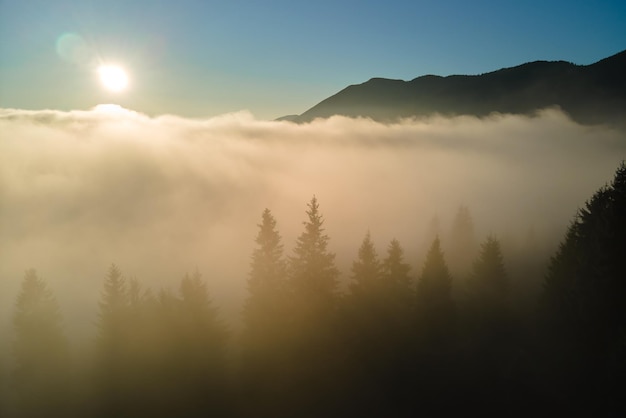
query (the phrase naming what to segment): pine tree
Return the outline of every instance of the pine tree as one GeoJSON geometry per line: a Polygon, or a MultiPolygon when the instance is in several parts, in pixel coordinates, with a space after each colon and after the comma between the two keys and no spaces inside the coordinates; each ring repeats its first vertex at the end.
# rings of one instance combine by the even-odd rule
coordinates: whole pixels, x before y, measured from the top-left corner
{"type": "Polygon", "coordinates": [[[213,362],[217,359],[222,361],[224,353],[227,332],[219,317],[218,311],[211,299],[206,283],[198,271],[196,271],[190,277],[187,273],[181,281],[180,285],[181,305],[183,325],[183,331],[186,339],[198,344],[198,357],[204,357],[204,360],[213,362]],[[209,359],[212,355],[216,358],[209,359]]]}
{"type": "Polygon", "coordinates": [[[474,305],[486,310],[491,314],[497,315],[497,313],[507,309],[509,296],[509,282],[504,263],[499,241],[494,236],[489,236],[482,245],[480,255],[475,261],[472,267],[472,271],[468,280],[468,288],[470,300],[475,302],[474,305]]]}
{"type": "Polygon", "coordinates": [[[417,306],[418,320],[421,324],[429,329],[429,333],[443,333],[450,332],[449,328],[454,317],[455,313],[455,309],[451,294],[452,284],[452,278],[450,274],[441,249],[439,238],[435,238],[431,246],[423,266],[422,271],[417,283],[417,306]]]}
{"type": "Polygon", "coordinates": [[[308,221],[304,222],[305,229],[297,239],[293,256],[289,257],[288,270],[288,283],[290,295],[288,308],[289,323],[287,327],[288,339],[286,346],[285,366],[289,371],[288,380],[295,389],[289,392],[295,397],[285,401],[299,410],[299,415],[307,414],[321,416],[328,413],[327,408],[334,403],[330,398],[338,393],[332,388],[338,384],[339,378],[338,368],[342,365],[342,356],[338,350],[339,340],[337,333],[337,281],[339,272],[335,265],[335,254],[328,251],[329,238],[324,232],[323,221],[315,195],[308,204],[308,221]]]}
{"type": "Polygon", "coordinates": [[[117,387],[124,399],[125,406],[128,416],[148,415],[158,417],[166,413],[162,401],[168,399],[166,395],[172,392],[163,389],[163,370],[167,368],[169,346],[165,342],[164,335],[171,333],[171,329],[167,329],[158,314],[157,301],[149,289],[144,289],[137,278],[131,277],[125,283],[127,298],[127,302],[122,306],[120,315],[125,312],[121,325],[124,329],[123,336],[125,343],[119,347],[120,353],[119,358],[122,371],[123,382],[118,382],[117,387]]]}
{"type": "Polygon", "coordinates": [[[107,275],[104,282],[102,296],[99,305],[100,310],[98,319],[99,337],[103,344],[111,348],[115,345],[122,343],[127,337],[126,332],[126,323],[129,306],[129,295],[126,281],[122,275],[118,266],[112,264],[109,268],[107,275]]]}
{"type": "Polygon", "coordinates": [[[345,300],[344,315],[346,320],[343,335],[349,341],[351,369],[349,373],[350,403],[358,407],[364,397],[377,400],[362,410],[353,409],[354,413],[360,414],[385,415],[401,410],[400,404],[404,404],[403,391],[407,386],[409,374],[407,360],[415,355],[408,345],[411,330],[409,309],[413,294],[410,288],[409,267],[403,260],[402,249],[397,241],[393,240],[388,249],[388,255],[382,263],[379,259],[369,232],[364,238],[352,266],[352,281],[350,287],[351,292],[345,300]]]}
{"type": "Polygon", "coordinates": [[[16,303],[13,321],[15,332],[14,354],[15,358],[14,383],[19,402],[18,409],[20,416],[34,417],[61,416],[67,414],[70,370],[68,344],[62,328],[62,320],[60,310],[56,300],[44,281],[38,277],[36,271],[32,269],[26,271],[16,303]]]}
{"type": "Polygon", "coordinates": [[[424,395],[423,409],[426,414],[440,413],[448,392],[453,389],[455,383],[453,379],[457,354],[455,350],[456,336],[456,306],[452,297],[452,277],[448,269],[438,236],[436,237],[430,247],[417,282],[415,310],[416,310],[416,328],[415,332],[417,343],[415,357],[416,366],[415,380],[419,389],[424,395]]]}
{"type": "Polygon", "coordinates": [[[626,299],[626,282],[624,278],[626,266],[626,165],[623,161],[618,168],[611,184],[598,190],[579,212],[569,228],[563,241],[551,262],[544,286],[544,311],[550,325],[548,332],[552,341],[559,349],[551,363],[563,365],[563,384],[576,384],[581,392],[572,394],[577,400],[586,399],[588,408],[600,404],[604,410],[597,409],[607,415],[623,415],[626,411],[621,400],[622,394],[618,388],[626,376],[626,311],[624,303],[626,299]]]}
{"type": "Polygon", "coordinates": [[[466,360],[463,365],[467,373],[474,376],[474,386],[467,391],[470,401],[477,403],[473,407],[487,410],[491,414],[500,415],[511,408],[507,399],[519,395],[515,393],[515,387],[509,383],[516,378],[513,374],[517,368],[518,356],[522,349],[516,339],[518,328],[511,314],[509,291],[509,280],[505,268],[499,240],[490,235],[482,245],[480,254],[474,262],[467,283],[467,295],[464,316],[465,341],[464,345],[466,360]]]}
{"type": "Polygon", "coordinates": [[[96,381],[100,398],[100,413],[104,416],[124,416],[132,406],[128,396],[129,390],[128,386],[132,381],[132,359],[130,355],[130,345],[131,332],[129,320],[129,296],[126,281],[116,265],[112,264],[109,269],[103,285],[103,290],[99,304],[97,346],[97,372],[96,381]]]}
{"type": "Polygon", "coordinates": [[[398,240],[394,239],[388,245],[386,256],[381,263],[382,287],[381,297],[383,309],[382,334],[381,340],[385,342],[384,361],[380,382],[388,394],[388,411],[399,411],[397,415],[407,415],[400,411],[410,411],[414,405],[414,393],[411,389],[414,383],[413,366],[415,359],[415,349],[413,345],[415,296],[414,281],[409,274],[411,267],[404,259],[404,251],[398,240]]]}
{"type": "Polygon", "coordinates": [[[172,362],[178,370],[176,378],[179,388],[184,390],[187,401],[185,407],[191,415],[198,415],[223,414],[227,401],[228,389],[226,383],[226,354],[227,330],[220,320],[218,311],[212,302],[206,283],[197,270],[190,276],[186,274],[181,281],[179,293],[181,297],[179,315],[178,330],[169,330],[176,338],[174,356],[168,359],[172,362]]]}
{"type": "Polygon", "coordinates": [[[390,243],[387,249],[387,255],[383,260],[381,265],[382,271],[383,295],[386,300],[386,304],[395,312],[395,316],[397,321],[403,322],[409,317],[410,311],[414,305],[415,293],[413,280],[409,274],[411,268],[409,264],[404,261],[404,251],[398,240],[393,239],[390,243]]]}
{"type": "Polygon", "coordinates": [[[604,332],[608,329],[616,330],[626,326],[626,309],[623,309],[623,301],[626,294],[626,285],[622,279],[626,266],[626,219],[626,166],[623,162],[616,173],[612,184],[597,191],[594,195],[578,213],[557,253],[551,261],[545,285],[546,296],[550,299],[553,308],[558,309],[578,323],[573,327],[586,332],[604,332]]]}
{"type": "Polygon", "coordinates": [[[509,336],[512,330],[509,290],[509,279],[504,264],[500,243],[494,236],[489,236],[481,246],[481,252],[473,264],[471,273],[467,281],[467,318],[471,324],[470,328],[474,332],[477,342],[483,342],[480,344],[492,344],[495,350],[500,343],[505,344],[505,335],[509,336]]]}
{"type": "Polygon", "coordinates": [[[358,252],[357,259],[353,262],[350,289],[350,293],[346,299],[346,311],[349,321],[347,328],[350,332],[356,349],[368,363],[379,360],[371,357],[378,354],[380,350],[378,346],[384,341],[385,324],[388,319],[385,310],[388,306],[386,298],[383,292],[382,267],[371,239],[369,231],[364,238],[358,252]]]}
{"type": "Polygon", "coordinates": [[[138,365],[147,361],[149,356],[145,356],[146,346],[152,343],[152,332],[155,325],[154,310],[154,306],[155,302],[149,290],[144,291],[139,281],[132,276],[127,282],[127,305],[122,309],[126,310],[124,327],[128,330],[128,355],[136,359],[135,362],[138,365]]]}
{"type": "Polygon", "coordinates": [[[381,283],[382,267],[371,239],[370,233],[368,231],[358,251],[358,256],[357,260],[353,262],[352,269],[352,278],[353,282],[351,286],[352,293],[357,297],[364,298],[368,300],[375,298],[381,298],[381,283]]]}
{"type": "Polygon", "coordinates": [[[257,245],[252,255],[248,280],[248,297],[244,306],[243,318],[244,322],[242,362],[245,394],[251,413],[266,413],[274,417],[280,409],[281,398],[277,394],[285,391],[288,387],[285,377],[284,346],[289,315],[286,309],[288,298],[286,286],[286,265],[283,255],[283,248],[280,235],[276,228],[276,221],[268,208],[262,212],[262,220],[255,241],[257,245]]]}
{"type": "Polygon", "coordinates": [[[303,222],[305,229],[297,239],[294,255],[289,258],[289,278],[293,294],[303,313],[312,316],[329,314],[335,307],[338,274],[338,270],[335,265],[335,254],[328,251],[329,237],[324,233],[323,218],[319,211],[319,205],[315,196],[309,201],[307,213],[308,221],[303,222]]]}
{"type": "Polygon", "coordinates": [[[387,255],[382,264],[383,275],[386,282],[392,283],[394,287],[398,287],[402,289],[407,289],[411,287],[411,277],[408,275],[411,268],[409,264],[404,262],[404,251],[398,240],[394,239],[390,243],[387,250],[387,255]]]}
{"type": "Polygon", "coordinates": [[[135,279],[128,280],[127,303],[125,307],[125,332],[127,343],[118,357],[119,364],[125,366],[113,388],[108,389],[120,398],[108,400],[122,402],[117,413],[126,416],[188,416],[223,415],[229,389],[226,383],[226,343],[227,333],[211,300],[207,286],[198,271],[191,275],[187,274],[181,279],[177,293],[162,288],[155,296],[149,292],[143,292],[135,279]]]}
{"type": "Polygon", "coordinates": [[[258,247],[253,251],[248,282],[248,298],[244,307],[244,321],[248,338],[256,339],[278,327],[280,320],[285,317],[282,309],[286,296],[286,264],[283,257],[283,248],[280,235],[276,229],[276,222],[269,209],[265,209],[262,215],[262,222],[259,226],[259,231],[255,241],[258,247]]]}

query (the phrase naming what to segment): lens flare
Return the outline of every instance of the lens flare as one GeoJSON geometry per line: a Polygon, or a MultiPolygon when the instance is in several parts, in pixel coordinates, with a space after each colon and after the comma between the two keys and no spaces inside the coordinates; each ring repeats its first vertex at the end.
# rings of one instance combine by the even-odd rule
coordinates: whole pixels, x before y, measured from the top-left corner
{"type": "Polygon", "coordinates": [[[69,63],[81,66],[89,65],[95,57],[94,52],[80,35],[73,33],[64,33],[56,40],[56,50],[58,55],[65,61],[69,63]]]}

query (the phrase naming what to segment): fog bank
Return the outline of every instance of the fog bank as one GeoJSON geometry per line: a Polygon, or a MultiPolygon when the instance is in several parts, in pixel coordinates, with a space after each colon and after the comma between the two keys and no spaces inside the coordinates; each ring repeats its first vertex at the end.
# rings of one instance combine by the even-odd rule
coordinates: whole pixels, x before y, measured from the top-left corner
{"type": "MultiPolygon", "coordinates": [[[[626,157],[625,133],[599,127],[581,127],[557,110],[546,110],[533,117],[498,115],[483,119],[471,117],[431,118],[386,125],[367,120],[336,117],[300,125],[287,122],[260,121],[245,111],[200,121],[166,115],[153,118],[109,105],[82,112],[0,110],[0,320],[8,319],[25,269],[34,267],[49,284],[65,310],[93,311],[108,266],[114,261],[127,274],[154,288],[175,285],[185,273],[198,269],[207,280],[216,303],[227,316],[239,313],[244,292],[248,265],[261,213],[266,206],[274,212],[288,255],[305,219],[306,204],[315,193],[325,218],[331,251],[336,251],[343,277],[349,277],[349,264],[368,229],[381,254],[394,236],[405,247],[407,260],[415,265],[426,244],[425,233],[433,216],[438,216],[444,232],[459,204],[470,207],[480,238],[489,233],[519,237],[531,227],[544,242],[557,242],[577,210],[596,190],[610,180],[619,162],[626,157]]],[[[68,318],[70,324],[85,318],[68,318]]]]}

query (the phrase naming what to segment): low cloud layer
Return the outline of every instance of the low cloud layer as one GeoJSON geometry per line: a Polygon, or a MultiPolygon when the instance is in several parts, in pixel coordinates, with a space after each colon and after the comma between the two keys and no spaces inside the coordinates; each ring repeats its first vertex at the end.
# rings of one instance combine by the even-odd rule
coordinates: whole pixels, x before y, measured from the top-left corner
{"type": "Polygon", "coordinates": [[[276,217],[288,254],[302,227],[307,203],[315,193],[325,218],[331,250],[337,252],[344,276],[367,229],[382,254],[391,238],[399,238],[411,263],[424,248],[424,234],[431,219],[437,214],[444,229],[459,205],[470,206],[479,234],[521,235],[530,227],[547,240],[557,241],[576,212],[597,188],[609,181],[620,161],[626,157],[626,135],[618,131],[577,125],[557,110],[547,110],[533,117],[495,115],[484,119],[465,117],[412,120],[391,125],[337,117],[301,125],[256,120],[248,113],[229,114],[206,120],[193,120],[170,116],[150,117],[113,106],[100,106],[90,111],[48,111],[0,110],[0,304],[2,317],[10,311],[24,270],[33,266],[48,282],[64,305],[92,309],[108,266],[115,261],[127,276],[135,276],[150,287],[171,286],[186,272],[197,269],[206,277],[218,305],[227,312],[239,312],[249,261],[262,209],[269,207],[276,217]]]}

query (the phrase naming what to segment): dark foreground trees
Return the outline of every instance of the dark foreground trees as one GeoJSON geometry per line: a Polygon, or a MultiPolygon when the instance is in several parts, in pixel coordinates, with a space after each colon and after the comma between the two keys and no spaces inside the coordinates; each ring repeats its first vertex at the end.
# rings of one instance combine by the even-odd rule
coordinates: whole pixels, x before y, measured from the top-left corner
{"type": "Polygon", "coordinates": [[[473,408],[481,408],[492,414],[512,414],[509,410],[512,402],[519,401],[515,398],[517,389],[513,383],[518,379],[515,375],[518,364],[518,354],[521,349],[516,338],[518,331],[512,313],[509,294],[510,285],[499,240],[493,236],[489,236],[482,244],[479,255],[474,262],[467,283],[467,292],[464,305],[464,329],[462,342],[465,357],[463,367],[466,371],[465,382],[470,388],[470,401],[473,408]]]}
{"type": "Polygon", "coordinates": [[[412,335],[412,311],[414,294],[408,274],[410,267],[404,262],[402,249],[397,240],[391,241],[386,258],[380,261],[369,231],[364,238],[353,263],[349,292],[344,299],[341,307],[340,332],[346,354],[344,364],[348,366],[342,370],[345,375],[346,389],[342,389],[346,404],[351,406],[347,410],[356,415],[379,415],[404,409],[408,401],[407,382],[411,377],[409,355],[413,354],[410,347],[410,335],[412,335]],[[366,404],[362,399],[369,399],[366,404]]]}
{"type": "Polygon", "coordinates": [[[336,416],[450,416],[460,413],[490,416],[557,416],[581,412],[591,416],[624,416],[623,383],[626,378],[626,167],[621,164],[612,183],[597,192],[575,218],[549,266],[539,310],[512,308],[516,289],[509,281],[513,269],[499,240],[492,236],[485,239],[467,274],[450,274],[447,254],[435,238],[413,281],[410,264],[397,240],[391,241],[384,256],[379,256],[373,237],[367,232],[355,254],[344,291],[316,197],[309,202],[303,230],[286,258],[277,223],[269,210],[262,212],[251,260],[240,347],[231,340],[205,282],[198,272],[183,277],[174,291],[144,289],[137,280],[126,278],[115,264],[106,272],[100,300],[92,368],[80,374],[79,384],[72,385],[67,345],[56,300],[33,270],[26,273],[14,310],[14,363],[7,363],[12,372],[4,374],[18,403],[0,410],[16,416],[154,417],[237,416],[279,417],[336,416]]]}
{"type": "Polygon", "coordinates": [[[569,402],[586,411],[615,416],[626,414],[623,398],[624,382],[626,378],[626,166],[623,162],[616,172],[611,184],[598,190],[579,212],[570,226],[558,251],[551,261],[545,282],[543,306],[547,327],[545,331],[545,339],[550,349],[547,362],[561,390],[553,393],[565,404],[569,402]]]}

